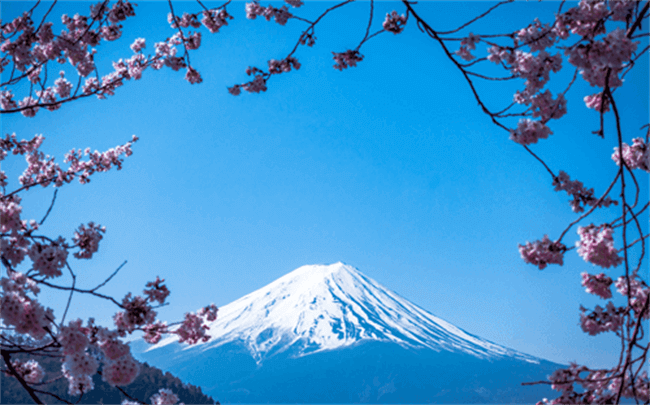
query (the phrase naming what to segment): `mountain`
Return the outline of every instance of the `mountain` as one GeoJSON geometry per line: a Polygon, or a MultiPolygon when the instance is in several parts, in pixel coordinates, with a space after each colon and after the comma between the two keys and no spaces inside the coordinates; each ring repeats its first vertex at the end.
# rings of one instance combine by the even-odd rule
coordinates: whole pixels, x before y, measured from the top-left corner
{"type": "Polygon", "coordinates": [[[175,334],[152,346],[138,340],[131,344],[135,356],[179,376],[184,381],[203,387],[204,391],[223,402],[254,403],[485,403],[497,402],[514,403],[536,402],[543,397],[554,397],[554,392],[544,385],[522,387],[520,382],[545,380],[546,376],[562,366],[509,349],[468,333],[437,317],[384,287],[352,267],[339,262],[331,265],[303,266],[267,285],[219,309],[219,318],[210,324],[211,341],[193,346],[179,345],[175,334]]]}

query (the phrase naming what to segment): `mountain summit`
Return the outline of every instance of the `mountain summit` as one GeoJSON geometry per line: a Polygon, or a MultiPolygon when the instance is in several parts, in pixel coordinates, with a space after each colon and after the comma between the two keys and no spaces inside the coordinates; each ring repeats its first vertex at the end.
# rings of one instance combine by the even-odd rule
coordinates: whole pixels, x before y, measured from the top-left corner
{"type": "MultiPolygon", "coordinates": [[[[339,262],[331,265],[308,265],[300,267],[271,283],[219,309],[218,319],[210,324],[211,340],[202,348],[217,347],[233,341],[244,342],[258,363],[270,355],[288,350],[296,357],[318,352],[337,349],[368,341],[392,342],[403,347],[427,348],[439,351],[463,352],[482,358],[508,356],[538,364],[537,359],[495,344],[470,334],[435,316],[396,294],[351,266],[339,262]]],[[[172,335],[149,349],[153,350],[177,341],[177,335],[172,335]]]]}

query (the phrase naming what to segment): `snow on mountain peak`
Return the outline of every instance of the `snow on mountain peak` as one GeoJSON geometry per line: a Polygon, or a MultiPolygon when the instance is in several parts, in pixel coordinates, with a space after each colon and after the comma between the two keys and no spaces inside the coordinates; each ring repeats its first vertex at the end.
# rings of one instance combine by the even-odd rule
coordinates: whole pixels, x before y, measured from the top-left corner
{"type": "MultiPolygon", "coordinates": [[[[243,342],[257,361],[262,361],[264,357],[290,349],[298,356],[350,346],[362,341],[379,341],[392,342],[405,347],[464,352],[483,358],[510,356],[535,363],[537,359],[471,335],[413,304],[364,275],[352,266],[339,262],[329,265],[306,265],[295,270],[267,285],[219,309],[218,319],[210,324],[208,333],[212,338],[208,343],[198,343],[201,351],[235,341],[243,342]]],[[[170,335],[148,350],[153,350],[177,341],[177,335],[170,335]]]]}

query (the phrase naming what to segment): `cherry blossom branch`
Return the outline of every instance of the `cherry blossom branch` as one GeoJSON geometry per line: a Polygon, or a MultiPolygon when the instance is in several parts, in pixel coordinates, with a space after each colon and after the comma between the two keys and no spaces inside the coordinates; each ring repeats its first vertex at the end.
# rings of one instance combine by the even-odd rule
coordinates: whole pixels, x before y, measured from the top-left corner
{"type": "Polygon", "coordinates": [[[51,203],[46,213],[42,219],[39,223],[39,225],[43,225],[43,224],[49,215],[55,203],[57,195],[59,189],[55,189],[51,203]]]}
{"type": "Polygon", "coordinates": [[[444,31],[437,33],[440,35],[446,35],[455,33],[460,31],[480,19],[485,17],[494,10],[499,7],[506,4],[513,2],[515,0],[506,0],[500,2],[493,6],[489,9],[487,11],[455,29],[450,31],[444,31]]]}
{"type": "Polygon", "coordinates": [[[26,382],[15,369],[11,363],[11,357],[9,353],[5,351],[2,351],[1,354],[4,360],[5,364],[11,373],[19,382],[28,393],[33,400],[38,404],[44,404],[36,395],[35,390],[26,383],[26,382]]]}

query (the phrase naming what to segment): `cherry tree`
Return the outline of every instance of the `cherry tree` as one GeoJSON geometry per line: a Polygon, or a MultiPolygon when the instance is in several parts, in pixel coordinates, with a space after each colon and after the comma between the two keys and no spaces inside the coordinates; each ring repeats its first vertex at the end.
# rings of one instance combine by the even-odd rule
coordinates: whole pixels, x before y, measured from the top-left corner
{"type": "MultiPolygon", "coordinates": [[[[533,21],[510,33],[476,33],[467,31],[479,20],[489,21],[492,12],[512,2],[502,0],[453,30],[439,31],[429,24],[416,3],[407,0],[377,23],[373,1],[367,2],[369,13],[365,33],[353,49],[333,52],[334,68],[341,71],[363,63],[362,45],[383,34],[399,35],[410,23],[431,39],[459,72],[482,112],[549,173],[549,186],[569,196],[569,207],[577,216],[560,235],[518,245],[522,260],[542,270],[551,264],[563,265],[565,255],[574,249],[587,264],[603,268],[599,274],[581,273],[586,292],[608,301],[605,307],[581,308],[579,323],[586,334],[613,333],[621,339],[620,361],[608,369],[592,369],[575,363],[550,375],[548,380],[525,384],[549,384],[561,396],[540,403],[619,403],[622,397],[650,403],[647,363],[648,345],[643,346],[644,324],[650,318],[648,284],[643,272],[647,234],[641,219],[649,205],[638,184],[650,170],[649,125],[639,128],[640,134],[623,134],[620,97],[614,97],[638,59],[647,54],[649,3],[624,0],[584,0],[570,6],[561,1],[552,22],[533,21]],[[617,170],[607,189],[599,194],[563,170],[552,168],[534,149],[534,144],[551,141],[553,122],[569,115],[566,96],[581,79],[595,90],[581,96],[586,107],[594,110],[594,139],[613,139],[616,146],[599,164],[617,165],[617,170]],[[514,94],[506,94],[502,106],[492,107],[476,84],[477,80],[492,83],[498,93],[504,80],[522,84],[514,94]],[[573,71],[572,77],[554,95],[549,86],[563,69],[573,71]],[[588,219],[597,209],[612,214],[611,221],[595,224],[588,219]],[[625,306],[615,306],[611,286],[627,301],[625,306]],[[570,248],[564,239],[575,226],[577,239],[570,248]],[[612,120],[616,131],[606,132],[605,120],[612,120]],[[503,69],[504,74],[493,76],[494,68],[503,69]]],[[[206,339],[204,322],[216,319],[217,309],[213,304],[185,317],[177,329],[157,320],[154,309],[165,304],[169,291],[159,278],[147,284],[143,296],[126,295],[121,302],[96,292],[119,271],[120,267],[103,283],[92,289],[59,286],[48,281],[67,270],[75,281],[69,260],[69,251],[76,260],[91,260],[106,230],[93,222],[79,226],[70,241],[38,234],[38,227],[46,220],[49,210],[40,222],[23,220],[20,193],[32,187],[60,187],[76,179],[86,184],[93,174],[120,167],[138,138],[105,152],[73,150],[65,156],[66,169],[40,150],[44,137],[18,141],[15,135],[7,135],[0,144],[2,160],[9,155],[24,155],[28,165],[14,191],[7,191],[7,176],[0,170],[2,225],[2,262],[8,276],[2,278],[2,321],[13,334],[2,333],[2,352],[7,374],[16,378],[38,404],[43,371],[35,359],[23,363],[10,359],[13,353],[58,355],[62,360],[62,375],[70,382],[70,395],[82,395],[93,387],[90,376],[100,371],[105,380],[121,389],[135,378],[139,367],[120,338],[141,330],[147,343],[156,343],[164,333],[177,333],[180,342],[193,344],[206,339]],[[42,287],[61,289],[111,301],[121,309],[114,317],[115,330],[96,326],[92,319],[64,322],[70,301],[58,323],[52,310],[41,305],[35,298],[42,287]]],[[[91,6],[89,15],[62,16],[65,29],[55,36],[49,19],[54,3],[37,25],[31,20],[37,5],[13,21],[2,24],[0,113],[33,117],[42,108],[53,111],[65,103],[94,95],[103,100],[128,81],[140,79],[147,68],[181,70],[190,84],[202,83],[200,72],[190,63],[190,53],[201,46],[201,28],[215,34],[233,18],[227,12],[230,1],[211,9],[198,0],[197,12],[178,14],[170,0],[168,23],[177,33],[154,45],[154,53],[146,55],[147,39],[139,38],[131,46],[132,56],[113,62],[113,70],[101,77],[93,59],[98,44],[121,38],[121,22],[136,15],[133,3],[120,0],[112,4],[106,1],[91,6]],[[48,70],[55,63],[69,63],[77,72],[76,85],[61,72],[53,82],[48,70]]],[[[284,26],[289,23],[304,24],[304,29],[283,58],[269,60],[266,67],[247,67],[248,81],[226,88],[233,95],[265,92],[270,78],[302,67],[297,57],[301,44],[312,48],[316,43],[315,30],[322,19],[345,8],[352,0],[326,7],[314,20],[298,16],[302,0],[288,0],[280,7],[252,2],[244,4],[247,19],[261,18],[284,26]]],[[[153,404],[177,403],[178,397],[166,389],[150,399],[153,404]]]]}
{"type": "MultiPolygon", "coordinates": [[[[94,388],[92,376],[99,373],[109,385],[116,387],[128,398],[124,403],[146,403],[131,396],[122,387],[130,385],[139,373],[139,363],[132,357],[129,346],[121,339],[139,330],[147,343],[156,344],[164,334],[177,334],[181,343],[195,344],[209,340],[206,323],[217,319],[217,306],[210,304],[193,313],[186,313],[183,321],[170,324],[156,320],[156,309],[165,305],[170,291],[159,277],[146,284],[143,295],[128,294],[120,301],[99,292],[125,265],[118,267],[105,281],[90,289],[77,288],[73,260],[90,260],[98,250],[107,228],[93,222],[82,224],[72,231],[72,239],[42,235],[38,229],[47,219],[56,201],[56,190],[48,210],[40,221],[22,218],[21,194],[32,188],[59,188],[76,180],[85,185],[95,174],[122,168],[125,158],[133,154],[132,148],[138,137],[133,135],[130,141],[103,152],[73,149],[64,156],[63,166],[41,150],[45,137],[37,134],[30,139],[18,140],[16,134],[6,134],[0,141],[0,161],[14,157],[24,157],[28,165],[12,189],[5,172],[0,170],[1,260],[7,275],[1,278],[0,313],[2,328],[0,346],[4,363],[3,372],[17,380],[36,403],[43,403],[37,394],[48,395],[64,402],[68,401],[38,387],[56,379],[67,378],[70,395],[82,399],[84,394],[94,388]],[[116,305],[118,309],[113,318],[115,329],[95,325],[93,317],[84,322],[80,319],[65,321],[74,293],[88,294],[116,305]],[[52,308],[47,308],[37,299],[42,287],[69,292],[67,304],[59,321],[52,308]],[[61,358],[61,375],[47,377],[37,359],[40,355],[61,358]],[[67,271],[72,279],[72,286],[60,285],[52,280],[62,276],[67,271]],[[14,357],[18,354],[27,354],[34,359],[23,361],[14,357]]],[[[53,112],[66,103],[94,95],[101,100],[115,93],[116,89],[131,79],[138,80],[150,66],[154,71],[167,67],[175,71],[185,69],[185,79],[193,84],[203,81],[191,64],[189,52],[201,45],[201,32],[186,32],[186,27],[203,27],[215,34],[230,18],[224,5],[177,18],[170,3],[170,22],[177,31],[175,35],[155,44],[154,55],[145,55],[146,39],[138,38],[131,46],[132,56],[113,62],[113,70],[101,77],[93,59],[102,41],[115,41],[121,37],[123,26],[119,23],[135,15],[134,4],[120,0],[112,4],[107,0],[90,6],[90,15],[60,16],[64,28],[57,36],[49,19],[57,2],[52,3],[40,22],[35,23],[32,18],[40,2],[12,21],[0,24],[0,71],[3,75],[0,85],[0,113],[33,117],[42,108],[53,112]],[[73,84],[62,69],[58,75],[50,73],[54,65],[70,63],[77,76],[73,84]],[[13,90],[29,87],[20,101],[13,90]],[[184,53],[178,53],[178,46],[182,46],[184,53]]],[[[175,404],[180,398],[168,389],[162,389],[150,398],[152,405],[175,404]]]]}

